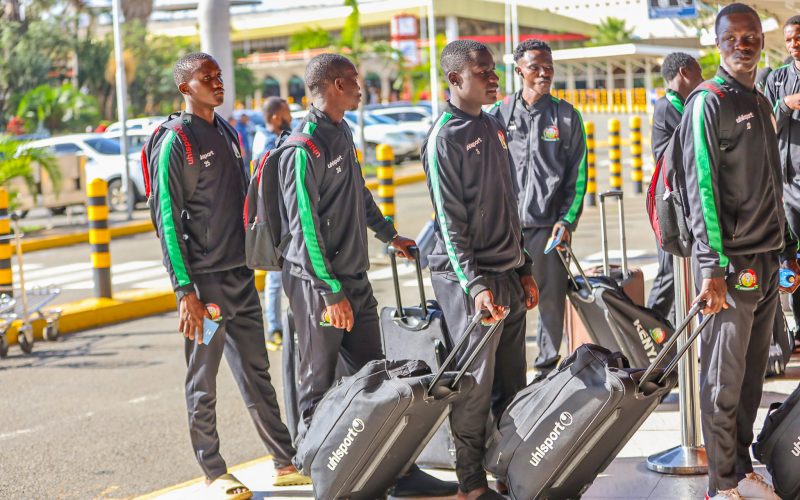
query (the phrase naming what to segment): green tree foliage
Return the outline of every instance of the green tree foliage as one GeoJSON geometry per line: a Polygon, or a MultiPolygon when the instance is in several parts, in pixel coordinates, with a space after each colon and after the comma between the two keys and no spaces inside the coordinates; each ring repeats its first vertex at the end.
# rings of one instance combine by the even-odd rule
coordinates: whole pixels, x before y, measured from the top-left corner
{"type": "Polygon", "coordinates": [[[91,95],[97,98],[101,114],[108,115],[112,109],[113,86],[106,78],[107,67],[113,52],[113,45],[110,38],[88,38],[76,40],[75,47],[78,63],[78,73],[77,77],[78,87],[85,90],[91,95]]]}
{"type": "Polygon", "coordinates": [[[33,21],[25,23],[3,20],[0,23],[0,122],[7,121],[24,93],[48,81],[48,75],[53,68],[53,61],[60,61],[64,51],[64,41],[60,25],[53,21],[33,21]]]}
{"type": "Polygon", "coordinates": [[[130,104],[129,116],[134,116],[146,114],[166,114],[177,109],[179,99],[172,72],[174,63],[182,56],[200,48],[186,38],[160,36],[149,34],[144,25],[138,22],[126,23],[124,40],[125,46],[135,63],[134,75],[127,75],[131,82],[128,89],[130,104]]]}
{"type": "Polygon", "coordinates": [[[307,49],[326,48],[334,45],[334,39],[327,30],[318,27],[314,28],[308,27],[301,31],[293,34],[289,38],[288,47],[290,51],[299,51],[307,49]]]}
{"type": "Polygon", "coordinates": [[[705,51],[698,61],[701,67],[703,78],[708,79],[712,78],[716,73],[720,65],[720,56],[718,51],[716,49],[705,51]]]}
{"type": "Polygon", "coordinates": [[[596,46],[620,44],[630,42],[634,39],[633,34],[633,29],[627,28],[625,20],[612,17],[608,17],[600,21],[596,29],[596,33],[586,45],[589,46],[596,46]]]}
{"type": "MultiPolygon", "coordinates": [[[[30,191],[35,192],[36,184],[31,165],[37,162],[46,172],[52,181],[55,192],[59,192],[61,185],[61,174],[57,163],[50,153],[43,149],[35,149],[19,150],[23,142],[17,141],[7,136],[0,135],[0,185],[8,187],[11,180],[21,177],[25,182],[30,191]]],[[[17,194],[10,189],[11,202],[13,207],[13,199],[17,194]]]]}
{"type": "Polygon", "coordinates": [[[24,118],[29,129],[45,129],[52,133],[61,132],[82,132],[86,126],[96,124],[99,118],[99,113],[97,101],[94,96],[83,94],[70,84],[66,83],[58,87],[47,85],[41,85],[26,93],[21,100],[17,110],[17,115],[24,118]]]}
{"type": "Polygon", "coordinates": [[[254,74],[249,68],[239,63],[238,60],[244,56],[244,53],[240,51],[235,51],[233,55],[234,65],[235,92],[238,99],[242,99],[246,97],[253,96],[258,87],[258,83],[254,74]]]}

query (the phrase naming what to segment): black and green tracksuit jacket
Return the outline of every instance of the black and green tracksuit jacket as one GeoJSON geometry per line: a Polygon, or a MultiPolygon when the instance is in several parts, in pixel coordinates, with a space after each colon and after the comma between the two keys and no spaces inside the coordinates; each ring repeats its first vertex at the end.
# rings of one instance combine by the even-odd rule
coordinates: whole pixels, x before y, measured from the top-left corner
{"type": "Polygon", "coordinates": [[[667,146],[674,132],[681,121],[685,105],[683,98],[678,93],[671,89],[667,89],[666,95],[658,99],[654,106],[653,122],[651,129],[651,141],[654,158],[656,162],[663,153],[667,146]]]}
{"type": "Polygon", "coordinates": [[[428,260],[432,272],[453,272],[465,293],[475,296],[489,286],[482,273],[498,274],[515,269],[521,275],[532,274],[530,256],[523,252],[522,231],[517,206],[517,192],[504,128],[497,118],[483,112],[477,117],[469,115],[448,102],[432,129],[422,150],[423,163],[436,215],[436,245],[428,260]]]}
{"type": "Polygon", "coordinates": [[[702,85],[689,98],[681,124],[681,137],[689,206],[694,238],[694,256],[704,278],[722,277],[726,275],[730,255],[751,255],[784,249],[785,216],[782,201],[782,186],[781,165],[770,105],[762,93],[744,87],[720,67],[714,79],[723,89],[713,89],[702,85]],[[726,107],[726,116],[735,117],[727,144],[720,144],[720,110],[726,107]]]}
{"type": "Polygon", "coordinates": [[[391,219],[384,218],[366,186],[356,154],[351,130],[344,120],[334,124],[323,112],[312,106],[308,114],[294,131],[310,135],[313,146],[308,149],[297,147],[290,148],[281,154],[279,165],[280,184],[283,192],[282,223],[284,234],[290,233],[292,238],[283,255],[287,264],[294,266],[290,271],[312,282],[314,290],[321,294],[327,306],[338,303],[345,297],[341,283],[337,276],[354,277],[366,272],[369,267],[366,227],[372,229],[381,241],[388,242],[397,234],[391,219]]]}
{"type": "Polygon", "coordinates": [[[518,199],[522,228],[549,227],[560,221],[566,224],[572,233],[575,229],[582,211],[587,182],[587,153],[585,132],[581,115],[572,105],[551,95],[543,97],[531,106],[526,105],[520,91],[493,105],[489,112],[498,118],[506,129],[507,139],[519,191],[518,199]]]}
{"type": "Polygon", "coordinates": [[[176,130],[168,130],[152,148],[148,160],[151,169],[152,191],[156,228],[162,249],[164,263],[176,292],[189,292],[194,290],[193,275],[234,269],[245,265],[243,213],[243,205],[248,179],[239,146],[238,135],[223,118],[216,114],[213,125],[189,113],[181,113],[183,125],[176,130]],[[187,150],[196,147],[196,151],[187,150]]]}
{"type": "Polygon", "coordinates": [[[765,94],[771,103],[776,121],[780,156],[784,166],[784,181],[788,183],[800,184],[800,111],[791,110],[784,102],[784,96],[800,93],[800,75],[794,63],[780,67],[769,74],[765,87],[765,94]]]}

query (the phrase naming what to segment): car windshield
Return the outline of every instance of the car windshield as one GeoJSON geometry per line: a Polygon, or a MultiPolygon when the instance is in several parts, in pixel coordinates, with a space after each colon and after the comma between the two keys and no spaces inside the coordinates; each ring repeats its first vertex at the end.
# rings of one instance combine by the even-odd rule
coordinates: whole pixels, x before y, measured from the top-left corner
{"type": "MultiPolygon", "coordinates": [[[[377,120],[375,115],[364,113],[364,121],[365,125],[369,126],[374,125],[387,124],[387,123],[391,124],[392,122],[381,121],[377,120]]],[[[344,117],[354,125],[358,125],[358,114],[355,112],[346,112],[344,117]]]]}
{"type": "Polygon", "coordinates": [[[399,123],[393,118],[385,115],[369,114],[370,118],[374,119],[376,122],[386,124],[395,124],[399,123]]]}
{"type": "Polygon", "coordinates": [[[99,137],[101,138],[94,138],[86,139],[86,144],[100,154],[109,155],[117,155],[121,154],[121,150],[120,139],[118,138],[112,139],[99,137]]]}

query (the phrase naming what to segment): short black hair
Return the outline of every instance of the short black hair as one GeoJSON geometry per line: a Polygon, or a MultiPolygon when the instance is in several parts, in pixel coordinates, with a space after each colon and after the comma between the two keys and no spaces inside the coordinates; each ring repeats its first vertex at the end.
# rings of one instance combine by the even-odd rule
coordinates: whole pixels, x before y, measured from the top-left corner
{"type": "Polygon", "coordinates": [[[287,101],[277,96],[272,96],[267,99],[263,105],[262,109],[263,113],[265,119],[268,120],[277,113],[280,108],[287,103],[287,101]]]}
{"type": "Polygon", "coordinates": [[[749,14],[755,17],[760,26],[761,19],[757,12],[751,7],[742,3],[731,3],[720,10],[715,20],[715,34],[719,36],[719,25],[722,18],[734,14],[749,14]]]}
{"type": "Polygon", "coordinates": [[[487,46],[482,43],[473,40],[464,39],[453,41],[447,44],[442,51],[440,58],[440,65],[446,80],[449,72],[459,72],[463,70],[466,65],[475,60],[472,56],[472,52],[488,51],[487,46]]]}
{"type": "Polygon", "coordinates": [[[181,84],[190,80],[193,72],[197,69],[198,64],[204,61],[211,60],[216,62],[215,58],[209,54],[201,52],[194,52],[183,56],[176,62],[173,68],[173,76],[176,87],[181,84]]]}
{"type": "Polygon", "coordinates": [[[677,75],[682,68],[688,68],[694,64],[698,64],[696,60],[691,56],[682,52],[674,52],[666,56],[661,66],[661,73],[666,83],[672,81],[677,75]]]}
{"type": "Polygon", "coordinates": [[[515,49],[513,56],[515,61],[517,61],[524,57],[525,53],[532,50],[545,51],[552,54],[551,47],[544,41],[536,39],[528,39],[519,43],[515,49]]]}
{"type": "Polygon", "coordinates": [[[355,67],[353,63],[346,57],[338,54],[330,53],[324,53],[316,56],[310,60],[306,68],[305,75],[305,82],[313,95],[320,95],[331,84],[338,78],[344,78],[346,70],[355,67]]]}
{"type": "Polygon", "coordinates": [[[800,25],[800,15],[796,15],[787,19],[785,23],[784,24],[784,28],[790,25],[800,25]]]}

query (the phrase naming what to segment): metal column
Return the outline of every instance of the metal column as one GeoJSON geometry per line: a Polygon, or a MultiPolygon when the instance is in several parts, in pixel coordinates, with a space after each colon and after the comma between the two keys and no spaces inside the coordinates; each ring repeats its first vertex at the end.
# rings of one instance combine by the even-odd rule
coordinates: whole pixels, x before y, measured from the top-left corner
{"type": "MultiPolygon", "coordinates": [[[[648,469],[661,473],[683,475],[707,474],[707,464],[706,449],[702,446],[701,433],[699,392],[699,369],[697,341],[687,351],[679,365],[679,396],[681,423],[681,445],[651,456],[647,460],[648,469]]],[[[694,295],[694,282],[689,259],[675,256],[674,260],[675,280],[675,301],[676,325],[683,320],[691,306],[694,295]]],[[[695,325],[692,325],[679,338],[678,349],[685,343],[695,325]]]]}

